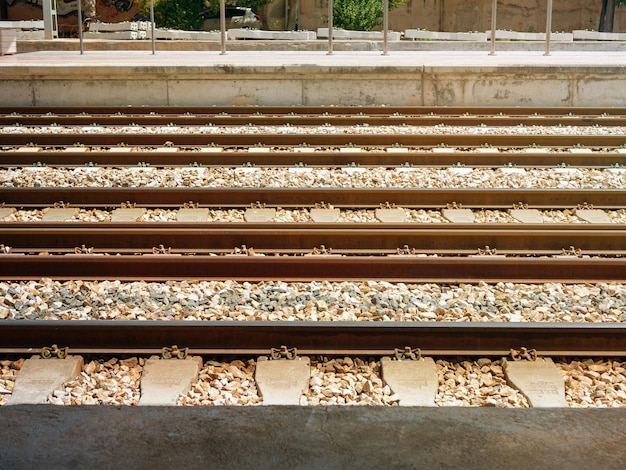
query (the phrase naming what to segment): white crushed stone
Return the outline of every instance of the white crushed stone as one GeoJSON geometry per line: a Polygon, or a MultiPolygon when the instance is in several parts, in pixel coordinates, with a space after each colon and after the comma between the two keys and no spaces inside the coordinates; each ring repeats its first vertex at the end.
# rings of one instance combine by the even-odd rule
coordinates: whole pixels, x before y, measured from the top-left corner
{"type": "Polygon", "coordinates": [[[224,167],[216,168],[164,168],[160,169],[147,167],[129,168],[97,168],[92,171],[84,171],[80,168],[75,169],[43,167],[35,169],[13,168],[0,169],[0,185],[6,187],[137,187],[156,188],[183,187],[280,188],[485,188],[520,188],[575,189],[611,188],[622,189],[626,184],[626,173],[599,168],[587,168],[565,173],[559,172],[554,168],[540,168],[530,169],[522,174],[503,174],[499,169],[485,168],[468,168],[469,172],[460,174],[445,168],[415,168],[410,171],[394,172],[385,167],[370,167],[361,172],[346,172],[339,168],[311,168],[308,172],[294,173],[285,168],[257,168],[253,171],[241,172],[236,169],[224,167]]]}
{"type": "Polygon", "coordinates": [[[566,387],[566,399],[571,407],[626,407],[626,362],[615,360],[602,360],[584,359],[568,362],[557,362],[556,365],[564,376],[566,387]]]}
{"type": "Polygon", "coordinates": [[[79,377],[65,385],[63,390],[54,391],[48,398],[49,404],[62,405],[136,405],[140,397],[140,381],[145,359],[133,357],[128,359],[122,359],[112,358],[106,361],[91,361],[84,366],[79,377]]]}
{"type": "Polygon", "coordinates": [[[294,282],[180,281],[158,282],[85,281],[77,280],[61,282],[45,278],[38,281],[0,282],[0,320],[38,319],[43,320],[215,320],[238,321],[397,321],[421,322],[436,321],[484,322],[626,322],[626,285],[615,283],[582,284],[545,283],[541,284],[487,283],[450,285],[429,283],[411,284],[379,281],[343,282],[294,282]]]}
{"type": "MultiPolygon", "coordinates": [[[[441,210],[431,209],[405,209],[405,223],[451,223],[442,214],[441,210]]],[[[381,223],[373,209],[341,209],[337,223],[381,223]]],[[[508,210],[473,210],[475,223],[522,223],[510,215],[508,210]]],[[[540,211],[546,223],[577,223],[582,224],[589,223],[576,215],[572,208],[562,210],[548,210],[540,211]]],[[[237,223],[245,221],[244,215],[245,211],[241,209],[209,209],[207,222],[237,223]]],[[[273,221],[287,223],[312,222],[308,209],[286,209],[278,207],[273,221]]],[[[97,209],[79,209],[77,214],[67,222],[111,222],[113,211],[97,209]]],[[[4,222],[35,222],[42,221],[46,209],[33,209],[31,210],[17,210],[0,220],[4,222]]],[[[177,209],[148,209],[137,222],[176,222],[177,209]]],[[[626,209],[604,210],[613,223],[626,224],[626,209]]]]}
{"type": "Polygon", "coordinates": [[[4,360],[0,361],[0,406],[6,404],[12,393],[17,375],[25,360],[23,358],[15,361],[9,360],[4,360]]]}
{"type": "Polygon", "coordinates": [[[402,125],[338,125],[324,124],[317,126],[299,126],[293,125],[285,126],[248,124],[227,126],[208,125],[204,126],[148,126],[140,125],[118,126],[64,126],[60,125],[24,126],[0,126],[0,133],[9,135],[30,134],[62,134],[109,135],[125,134],[130,135],[159,135],[163,134],[182,135],[216,135],[225,134],[258,135],[270,134],[285,135],[342,135],[346,134],[361,135],[517,135],[557,136],[592,135],[626,135],[626,129],[619,126],[573,126],[559,125],[553,126],[531,125],[505,126],[490,126],[484,125],[456,126],[441,124],[430,126],[402,125]]]}
{"type": "MultiPolygon", "coordinates": [[[[312,358],[309,388],[301,398],[301,406],[332,405],[396,406],[399,399],[382,379],[380,361],[370,358],[351,357],[335,358],[312,358]]],[[[500,359],[479,358],[462,360],[439,359],[435,362],[440,385],[435,399],[436,406],[529,407],[526,398],[518,391],[507,384],[500,359]]],[[[128,406],[137,405],[140,395],[139,383],[145,359],[133,357],[126,359],[91,360],[85,364],[79,377],[49,396],[49,403],[60,405],[99,405],[128,406]]],[[[564,378],[566,400],[570,407],[626,407],[626,363],[616,359],[581,359],[554,361],[564,378]]],[[[200,370],[197,381],[188,393],[179,397],[178,406],[253,406],[262,404],[254,379],[255,359],[237,360],[226,361],[208,360],[200,370]]],[[[17,375],[25,359],[0,361],[0,405],[4,405],[9,398],[17,375]]]]}

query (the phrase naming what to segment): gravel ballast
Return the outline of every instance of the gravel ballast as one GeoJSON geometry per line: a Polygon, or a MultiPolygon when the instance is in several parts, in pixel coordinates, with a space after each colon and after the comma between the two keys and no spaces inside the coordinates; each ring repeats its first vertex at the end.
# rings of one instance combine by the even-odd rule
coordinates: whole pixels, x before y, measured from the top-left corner
{"type": "MultiPolygon", "coordinates": [[[[381,378],[380,360],[347,357],[342,358],[317,358],[312,360],[309,387],[299,402],[302,406],[347,405],[396,406],[399,399],[381,378]]],[[[521,392],[507,385],[500,359],[479,358],[460,360],[438,359],[436,363],[439,385],[435,401],[436,406],[478,406],[508,408],[528,408],[528,402],[521,392]]],[[[130,406],[137,405],[140,395],[140,380],[145,362],[144,358],[131,357],[126,359],[91,360],[86,362],[79,377],[48,397],[49,403],[59,405],[99,405],[130,406]]],[[[564,378],[566,401],[570,407],[626,407],[626,363],[617,360],[585,359],[554,361],[564,378]]],[[[256,360],[240,360],[229,361],[209,360],[205,362],[196,382],[188,393],[179,397],[178,404],[185,406],[253,406],[262,404],[254,378],[256,360]]],[[[0,405],[5,404],[11,394],[15,380],[24,359],[0,361],[0,405]]]]}
{"type": "Polygon", "coordinates": [[[533,284],[500,283],[456,284],[410,284],[379,281],[347,282],[292,282],[270,281],[262,282],[212,281],[129,282],[113,281],[57,281],[43,278],[39,281],[0,282],[0,320],[182,320],[273,321],[409,321],[518,322],[626,322],[626,286],[622,284],[569,284],[555,283],[533,284]]]}
{"type": "Polygon", "coordinates": [[[0,169],[0,185],[6,187],[104,187],[119,188],[132,187],[167,188],[200,187],[223,188],[470,188],[510,188],[577,189],[610,188],[621,189],[626,185],[626,172],[612,168],[593,169],[563,168],[542,168],[526,169],[520,173],[508,173],[506,169],[478,168],[413,168],[400,171],[390,170],[386,167],[350,168],[312,168],[294,173],[287,168],[199,168],[195,167],[169,168],[134,167],[128,168],[74,168],[31,167],[33,168],[0,169]]]}
{"type": "MultiPolygon", "coordinates": [[[[405,215],[405,223],[452,223],[445,218],[440,210],[412,209],[404,209],[405,215]]],[[[374,210],[342,209],[336,223],[382,223],[377,217],[374,210]]],[[[474,223],[512,223],[517,224],[522,223],[513,217],[505,210],[473,210],[474,223]]],[[[208,209],[207,223],[215,222],[224,223],[245,223],[245,211],[240,209],[208,209]]],[[[589,222],[577,216],[575,210],[567,209],[563,210],[540,210],[544,223],[567,223],[584,224],[589,222]]],[[[308,209],[285,209],[278,207],[272,222],[283,223],[290,223],[313,222],[308,209]]],[[[111,222],[113,211],[97,209],[80,209],[75,216],[70,217],[67,222],[111,222]]],[[[0,220],[4,222],[41,222],[47,209],[35,209],[33,210],[17,210],[0,220]]],[[[147,209],[145,213],[137,222],[177,222],[177,210],[167,209],[147,209]]],[[[604,211],[613,223],[626,224],[626,209],[604,211]]]]}

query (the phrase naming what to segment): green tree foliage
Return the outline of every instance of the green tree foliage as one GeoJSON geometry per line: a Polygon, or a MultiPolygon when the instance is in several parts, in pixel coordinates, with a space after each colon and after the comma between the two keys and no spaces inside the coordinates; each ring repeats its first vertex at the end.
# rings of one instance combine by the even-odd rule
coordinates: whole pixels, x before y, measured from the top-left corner
{"type": "MultiPolygon", "coordinates": [[[[203,22],[202,14],[203,8],[203,0],[154,0],[154,7],[155,23],[157,27],[174,29],[189,30],[199,30],[203,22]]],[[[148,17],[150,13],[150,0],[139,0],[141,5],[142,12],[148,17]]]]}
{"type": "MultiPolygon", "coordinates": [[[[154,0],[154,6],[155,22],[157,27],[185,30],[200,30],[204,20],[203,15],[206,13],[215,13],[219,12],[220,6],[220,0],[154,0]]],[[[274,0],[226,0],[226,5],[249,7],[256,11],[261,6],[271,2],[274,0]]],[[[143,14],[149,17],[150,7],[150,0],[139,0],[143,14]]]]}
{"type": "MultiPolygon", "coordinates": [[[[370,31],[376,26],[381,25],[383,21],[383,0],[334,0],[333,5],[334,14],[333,19],[334,26],[349,30],[366,31],[370,31]]],[[[389,11],[406,4],[411,0],[389,0],[389,11]]]]}

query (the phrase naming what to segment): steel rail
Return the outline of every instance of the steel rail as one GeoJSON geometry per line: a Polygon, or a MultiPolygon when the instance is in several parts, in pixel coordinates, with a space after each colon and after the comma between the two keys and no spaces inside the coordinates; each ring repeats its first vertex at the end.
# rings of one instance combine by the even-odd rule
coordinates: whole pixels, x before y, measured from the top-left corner
{"type": "Polygon", "coordinates": [[[158,152],[152,151],[137,152],[131,150],[119,152],[91,149],[86,153],[83,148],[72,151],[73,147],[66,147],[63,151],[46,149],[35,151],[0,151],[0,167],[31,166],[36,163],[43,163],[49,166],[83,166],[88,165],[111,166],[134,166],[139,160],[153,166],[187,166],[192,165],[215,166],[239,166],[253,163],[257,166],[291,166],[304,163],[308,166],[335,166],[348,165],[355,162],[362,166],[383,166],[388,167],[408,164],[412,166],[445,167],[461,163],[466,166],[477,167],[494,167],[512,164],[519,167],[552,167],[563,164],[573,167],[607,167],[617,165],[626,166],[626,153],[605,152],[581,153],[549,152],[528,152],[522,151],[500,152],[496,149],[491,152],[456,151],[440,152],[423,151],[391,152],[380,150],[343,151],[317,150],[313,152],[283,151],[259,152],[252,147],[246,152],[238,151],[204,152],[176,147],[168,151],[169,147],[161,147],[158,152]]]}
{"type": "Polygon", "coordinates": [[[621,254],[626,253],[626,224],[441,224],[399,223],[248,223],[130,222],[1,222],[0,227],[0,243],[16,248],[44,248],[53,252],[55,248],[93,247],[113,252],[118,249],[150,249],[161,245],[179,250],[229,250],[244,245],[259,250],[281,252],[285,250],[311,250],[322,245],[335,250],[395,250],[406,245],[417,250],[462,250],[474,252],[486,246],[502,251],[523,250],[527,252],[546,251],[558,252],[573,246],[587,254],[611,251],[621,254]]]}
{"type": "Polygon", "coordinates": [[[118,207],[123,202],[129,201],[145,207],[181,206],[188,201],[215,208],[249,207],[252,202],[260,201],[270,207],[312,207],[317,203],[324,201],[336,207],[377,207],[382,203],[389,202],[405,208],[445,208],[447,204],[455,202],[467,208],[480,208],[507,209],[521,202],[532,208],[557,209],[567,208],[572,209],[583,203],[592,204],[595,208],[617,209],[626,208],[626,191],[621,189],[567,189],[447,188],[440,189],[418,188],[221,188],[156,188],[152,187],[132,188],[41,187],[1,187],[0,192],[0,204],[17,207],[46,207],[60,201],[83,207],[118,207]]]}
{"type": "Polygon", "coordinates": [[[297,348],[300,355],[392,355],[396,348],[420,348],[422,354],[430,356],[508,356],[512,349],[528,348],[537,350],[539,356],[582,356],[621,357],[626,355],[626,325],[599,323],[476,323],[448,322],[428,323],[406,322],[291,322],[149,321],[37,321],[18,320],[0,322],[0,352],[21,354],[39,352],[42,348],[56,344],[60,347],[68,347],[70,353],[118,353],[141,354],[161,352],[162,348],[177,345],[181,348],[189,348],[189,354],[233,355],[250,355],[269,354],[270,350],[284,345],[297,348]]]}
{"type": "Polygon", "coordinates": [[[273,280],[292,281],[331,280],[384,280],[390,282],[404,282],[475,283],[522,282],[533,283],[556,282],[572,283],[589,282],[626,282],[626,258],[587,258],[571,257],[535,258],[488,256],[464,257],[372,256],[209,256],[145,255],[141,256],[57,255],[48,256],[3,254],[0,258],[0,279],[14,281],[47,278],[62,280],[74,279],[91,280],[148,280],[157,281],[193,279],[255,281],[273,280]]]}
{"type": "Polygon", "coordinates": [[[103,126],[125,126],[131,123],[146,126],[162,126],[166,125],[189,126],[208,125],[227,126],[252,124],[269,126],[282,125],[317,126],[327,124],[339,126],[352,125],[367,125],[374,126],[397,125],[426,126],[444,125],[453,126],[473,126],[482,125],[507,127],[521,125],[532,126],[536,125],[553,126],[557,125],[580,126],[596,125],[610,127],[626,126],[626,117],[619,115],[608,116],[558,115],[526,116],[514,115],[418,115],[396,114],[381,115],[371,114],[327,115],[321,114],[315,115],[299,114],[265,115],[247,114],[209,115],[197,114],[191,115],[161,114],[155,115],[145,114],[119,115],[41,114],[37,115],[29,114],[20,116],[10,115],[0,115],[0,125],[9,126],[19,125],[26,126],[44,126],[52,124],[78,126],[98,125],[103,126]]]}
{"type": "Polygon", "coordinates": [[[23,133],[0,134],[0,145],[5,146],[27,145],[34,144],[44,146],[72,146],[77,144],[91,146],[115,146],[120,145],[143,146],[157,145],[192,146],[205,146],[211,144],[226,146],[254,146],[260,144],[266,146],[295,146],[305,144],[311,146],[391,146],[395,145],[414,146],[434,146],[442,144],[450,146],[474,146],[489,145],[498,147],[555,146],[617,147],[626,144],[626,135],[554,135],[442,134],[425,135],[415,134],[356,134],[352,133],[330,134],[300,134],[223,133],[207,134],[195,133],[191,134],[171,133],[147,134],[125,134],[112,132],[99,134],[75,133],[23,133]]]}

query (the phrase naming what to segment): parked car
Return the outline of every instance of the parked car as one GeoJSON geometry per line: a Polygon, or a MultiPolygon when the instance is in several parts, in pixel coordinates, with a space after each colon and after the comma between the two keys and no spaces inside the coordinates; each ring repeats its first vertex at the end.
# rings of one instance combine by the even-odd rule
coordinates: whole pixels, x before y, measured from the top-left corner
{"type": "MultiPolygon", "coordinates": [[[[226,24],[226,29],[235,29],[242,28],[257,29],[261,28],[262,21],[261,17],[254,12],[251,8],[232,6],[226,6],[225,10],[226,24]]],[[[204,15],[204,21],[202,29],[206,31],[220,30],[220,11],[213,13],[206,12],[204,15]]]]}

